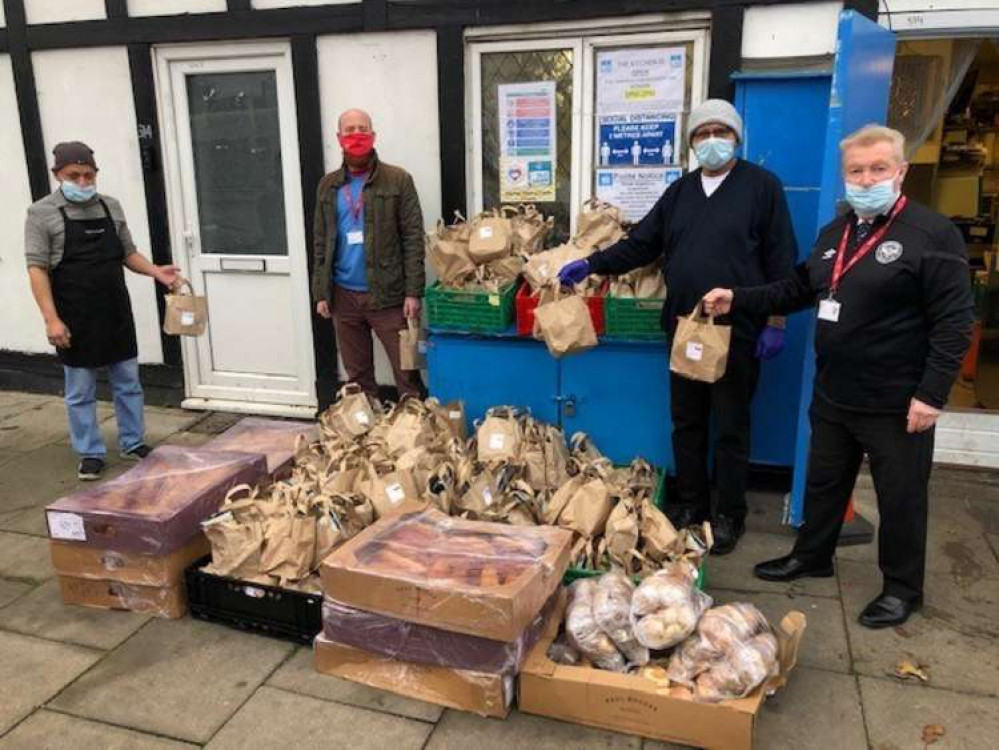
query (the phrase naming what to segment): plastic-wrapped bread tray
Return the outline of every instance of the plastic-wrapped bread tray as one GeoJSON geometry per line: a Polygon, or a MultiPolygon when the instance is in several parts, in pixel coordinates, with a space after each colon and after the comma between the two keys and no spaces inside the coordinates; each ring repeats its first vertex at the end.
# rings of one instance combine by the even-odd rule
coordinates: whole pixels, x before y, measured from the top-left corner
{"type": "Polygon", "coordinates": [[[211,556],[206,556],[187,569],[186,577],[189,605],[192,616],[244,630],[254,631],[307,644],[322,630],[322,595],[237,580],[205,572],[202,568],[211,562],[211,556]]]}
{"type": "Polygon", "coordinates": [[[318,439],[318,427],[314,424],[281,420],[247,417],[202,447],[205,450],[256,453],[264,454],[267,459],[267,469],[272,478],[281,479],[290,475],[295,456],[296,441],[300,435],[304,435],[307,441],[312,442],[318,439]]]}
{"type": "Polygon", "coordinates": [[[239,484],[254,484],[267,477],[266,459],[263,455],[168,446],[160,446],[133,468],[116,478],[58,500],[47,507],[46,516],[50,539],[70,541],[107,550],[166,555],[182,547],[201,532],[200,522],[217,510],[229,489],[239,484]]]}

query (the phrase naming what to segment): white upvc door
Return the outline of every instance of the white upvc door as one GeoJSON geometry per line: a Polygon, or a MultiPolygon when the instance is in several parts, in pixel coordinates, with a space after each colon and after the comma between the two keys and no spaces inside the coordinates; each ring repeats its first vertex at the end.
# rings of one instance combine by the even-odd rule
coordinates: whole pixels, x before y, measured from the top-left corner
{"type": "Polygon", "coordinates": [[[207,296],[210,323],[204,336],[182,340],[186,388],[185,407],[295,416],[311,415],[317,405],[308,277],[308,252],[304,230],[295,105],[290,46],[284,42],[170,46],[156,49],[156,69],[167,182],[170,231],[174,258],[198,294],[207,296]]]}

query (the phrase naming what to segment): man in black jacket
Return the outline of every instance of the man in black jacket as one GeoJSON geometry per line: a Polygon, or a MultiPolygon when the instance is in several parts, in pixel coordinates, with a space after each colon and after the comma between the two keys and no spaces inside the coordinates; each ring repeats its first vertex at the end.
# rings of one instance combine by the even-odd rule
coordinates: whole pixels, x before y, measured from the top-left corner
{"type": "Polygon", "coordinates": [[[756,565],[755,574],[766,581],[789,581],[804,576],[827,577],[833,574],[832,561],[844,515],[864,454],[868,454],[880,511],[879,560],[884,579],[883,592],[863,610],[859,622],[871,628],[901,625],[922,601],[927,525],[927,491],[933,456],[934,426],[947,398],[970,340],[973,312],[966,250],[961,235],[949,220],[899,195],[906,170],[902,133],[871,124],[841,142],[846,197],[853,210],[822,228],[810,258],[783,280],[754,288],[714,289],[704,297],[705,308],[720,315],[732,310],[786,314],[818,305],[815,340],[817,371],[810,415],[812,427],[803,525],[790,555],[756,565]]]}
{"type": "MultiPolygon", "coordinates": [[[[672,184],[626,239],[584,260],[567,265],[559,274],[564,283],[571,284],[591,274],[620,274],[658,260],[663,264],[668,292],[661,323],[671,338],[679,315],[688,315],[710,288],[722,285],[751,286],[778,280],[790,272],[798,253],[783,188],[776,175],[734,155],[743,136],[741,118],[731,104],[722,100],[707,100],[692,111],[688,120],[688,136],[701,167],[672,184]]],[[[711,518],[715,537],[714,555],[732,552],[742,534],[747,510],[745,496],[749,453],[751,404],[759,373],[759,360],[776,356],[783,346],[783,319],[767,320],[766,315],[739,311],[732,315],[733,338],[725,376],[715,384],[702,383],[671,373],[671,407],[678,496],[670,501],[669,515],[678,527],[711,518]],[[713,411],[716,425],[715,468],[718,502],[712,514],[709,501],[708,457],[709,429],[713,411]]]]}

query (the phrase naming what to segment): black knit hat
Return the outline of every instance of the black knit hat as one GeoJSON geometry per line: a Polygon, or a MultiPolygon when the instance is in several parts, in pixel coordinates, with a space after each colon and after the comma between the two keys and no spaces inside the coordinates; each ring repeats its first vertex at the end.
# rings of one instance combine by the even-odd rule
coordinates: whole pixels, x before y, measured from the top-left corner
{"type": "Polygon", "coordinates": [[[58,143],[53,150],[54,158],[53,172],[57,172],[70,165],[82,165],[89,166],[96,170],[98,169],[94,158],[94,152],[90,147],[79,141],[58,143]]]}

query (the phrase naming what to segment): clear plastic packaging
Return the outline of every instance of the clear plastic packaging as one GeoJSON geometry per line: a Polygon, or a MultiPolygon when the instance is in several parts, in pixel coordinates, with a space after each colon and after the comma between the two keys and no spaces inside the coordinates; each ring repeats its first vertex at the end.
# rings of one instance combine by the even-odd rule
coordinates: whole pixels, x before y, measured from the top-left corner
{"type": "Polygon", "coordinates": [[[594,613],[594,604],[598,587],[597,580],[585,578],[574,582],[569,588],[570,597],[566,611],[565,626],[568,643],[597,667],[606,670],[623,673],[627,671],[627,665],[625,659],[610,636],[598,625],[594,613]]]}
{"type": "Polygon", "coordinates": [[[599,577],[593,603],[594,616],[598,625],[612,640],[627,660],[630,666],[641,666],[647,664],[650,658],[649,650],[639,642],[635,636],[630,616],[631,603],[635,587],[630,578],[619,569],[615,569],[599,577]]]}
{"type": "Polygon", "coordinates": [[[669,666],[669,677],[673,681],[693,688],[696,677],[711,668],[714,663],[735,647],[761,633],[770,632],[771,628],[765,617],[754,605],[742,601],[713,608],[705,613],[698,624],[696,634],[684,641],[671,658],[669,666]]]}
{"type": "Polygon", "coordinates": [[[165,555],[183,546],[200,533],[200,523],[216,511],[231,488],[240,484],[254,484],[267,477],[266,460],[263,455],[161,445],[135,467],[116,478],[58,500],[46,508],[50,539],[72,541],[104,549],[165,555]]]}
{"type": "Polygon", "coordinates": [[[64,603],[104,609],[125,610],[164,618],[175,619],[183,617],[187,611],[187,597],[185,584],[181,582],[171,586],[163,587],[147,586],[124,583],[119,581],[86,579],[67,576],[57,576],[64,603]]]}
{"type": "Polygon", "coordinates": [[[267,470],[273,478],[284,478],[291,472],[300,436],[307,443],[313,443],[319,439],[319,429],[315,423],[307,423],[251,417],[247,417],[206,444],[203,449],[208,450],[265,454],[267,461],[267,470]]]}
{"type": "Polygon", "coordinates": [[[166,587],[183,582],[185,570],[192,564],[210,552],[210,546],[205,536],[199,533],[189,543],[167,555],[157,555],[142,553],[132,553],[91,547],[73,542],[50,541],[50,552],[53,569],[58,575],[97,580],[112,580],[141,586],[166,587]]]}
{"type": "Polygon", "coordinates": [[[650,649],[659,650],[670,648],[688,637],[694,631],[701,616],[713,603],[712,598],[696,588],[697,569],[690,561],[683,560],[665,564],[661,570],[643,580],[632,597],[631,618],[635,636],[640,643],[650,649]]]}
{"type": "Polygon", "coordinates": [[[712,702],[744,697],[770,677],[776,676],[779,671],[778,653],[779,649],[776,637],[769,631],[754,636],[744,643],[738,643],[728,650],[725,655],[697,678],[694,694],[695,701],[712,702]]]}

